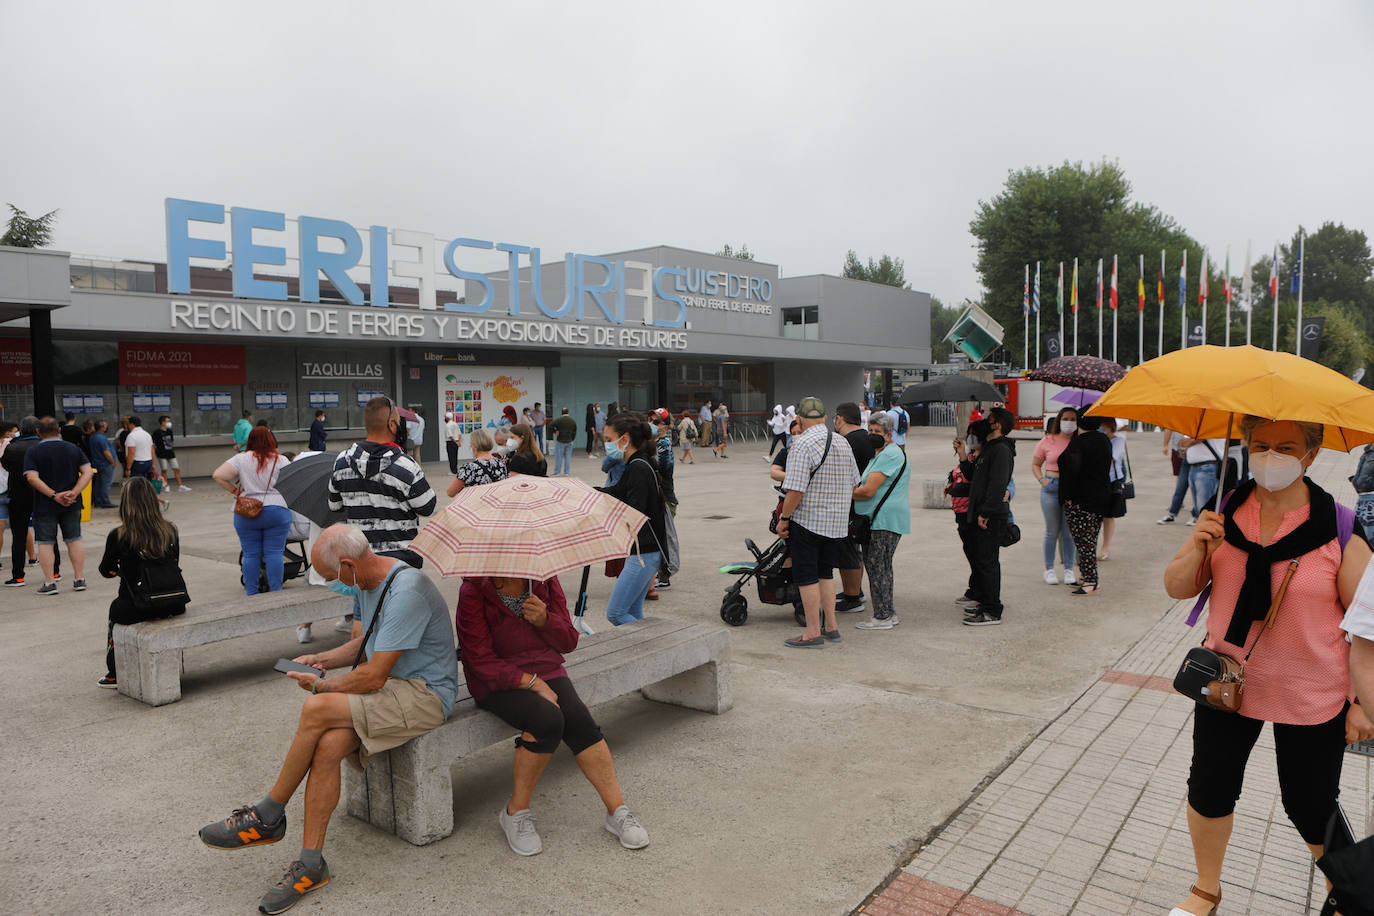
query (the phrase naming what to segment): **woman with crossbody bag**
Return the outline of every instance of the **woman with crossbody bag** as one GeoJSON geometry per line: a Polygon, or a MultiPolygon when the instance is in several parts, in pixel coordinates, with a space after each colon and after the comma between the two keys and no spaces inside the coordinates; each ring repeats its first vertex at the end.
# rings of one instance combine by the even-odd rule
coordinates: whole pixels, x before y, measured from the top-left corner
{"type": "Polygon", "coordinates": [[[116,688],[117,677],[113,638],[113,625],[125,625],[183,614],[190,599],[179,566],[179,541],[176,526],[162,516],[154,488],[147,478],[134,477],[126,480],[122,489],[119,510],[120,526],[109,532],[98,569],[103,578],[119,578],[118,592],[108,609],[106,675],[97,681],[99,687],[116,688]]]}
{"type": "Polygon", "coordinates": [[[1214,912],[1220,900],[1221,871],[1249,754],[1266,722],[1272,722],[1279,783],[1286,812],[1315,856],[1321,856],[1326,826],[1335,808],[1346,743],[1374,737],[1374,723],[1354,700],[1349,677],[1349,646],[1340,625],[1371,557],[1370,546],[1354,530],[1353,513],[1304,476],[1325,438],[1322,425],[1246,417],[1240,422],[1254,480],[1241,485],[1226,499],[1224,516],[1207,510],[1165,572],[1165,588],[1173,599],[1191,598],[1212,584],[1204,649],[1243,665],[1239,684],[1230,681],[1229,691],[1239,702],[1224,704],[1212,695],[1195,706],[1192,765],[1187,785],[1187,818],[1199,877],[1187,896],[1172,912],[1176,916],[1201,916],[1214,912]]]}
{"type": "Polygon", "coordinates": [[[259,426],[251,429],[245,450],[226,461],[212,474],[215,482],[234,497],[233,524],[242,548],[242,575],[245,593],[251,596],[259,592],[259,569],[265,569],[269,592],[281,590],[284,570],[283,553],[293,519],[284,499],[275,487],[279,471],[289,464],[277,451],[275,438],[267,427],[259,426]]]}
{"type": "Polygon", "coordinates": [[[866,480],[853,489],[855,518],[851,520],[851,536],[860,546],[868,575],[874,610],[872,617],[855,624],[858,629],[884,630],[894,628],[899,622],[893,607],[893,559],[901,535],[910,533],[909,485],[906,454],[892,440],[894,426],[891,416],[884,412],[870,415],[869,434],[882,439],[881,447],[866,469],[866,480]]]}
{"type": "Polygon", "coordinates": [[[639,531],[635,550],[625,559],[607,604],[606,617],[611,624],[617,626],[642,618],[645,597],[662,563],[661,545],[667,544],[665,524],[666,507],[660,484],[655,445],[644,417],[634,412],[622,412],[607,420],[603,433],[608,458],[623,458],[624,470],[614,484],[599,489],[649,517],[639,531]]]}

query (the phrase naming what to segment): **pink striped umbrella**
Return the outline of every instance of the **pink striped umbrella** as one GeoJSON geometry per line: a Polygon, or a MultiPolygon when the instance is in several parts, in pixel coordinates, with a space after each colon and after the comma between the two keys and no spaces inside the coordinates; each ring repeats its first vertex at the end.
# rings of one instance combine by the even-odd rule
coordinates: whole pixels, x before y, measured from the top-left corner
{"type": "Polygon", "coordinates": [[[445,577],[491,575],[546,580],[563,571],[626,556],[632,551],[638,531],[648,517],[615,498],[600,492],[577,478],[545,478],[517,475],[496,483],[464,487],[450,504],[427,523],[409,546],[445,577]]]}

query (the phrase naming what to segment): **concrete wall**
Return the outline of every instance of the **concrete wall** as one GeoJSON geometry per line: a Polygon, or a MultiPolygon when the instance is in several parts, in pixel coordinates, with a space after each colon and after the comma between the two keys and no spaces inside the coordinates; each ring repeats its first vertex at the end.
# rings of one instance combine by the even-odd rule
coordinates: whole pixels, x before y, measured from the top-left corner
{"type": "Polygon", "coordinates": [[[826,407],[828,415],[833,416],[834,406],[845,401],[860,402],[863,392],[863,365],[826,365],[822,371],[817,371],[816,365],[802,361],[778,361],[774,368],[774,403],[780,403],[784,407],[797,404],[800,399],[807,396],[820,397],[826,407]]]}
{"type": "MultiPolygon", "coordinates": [[[[810,275],[780,279],[774,302],[780,309],[818,305],[819,339],[822,343],[910,349],[903,363],[929,363],[931,356],[930,323],[930,294],[922,292],[828,275],[810,275]]],[[[887,360],[873,359],[875,365],[889,364],[887,360]]],[[[778,327],[781,334],[782,319],[779,313],[778,327]]]]}

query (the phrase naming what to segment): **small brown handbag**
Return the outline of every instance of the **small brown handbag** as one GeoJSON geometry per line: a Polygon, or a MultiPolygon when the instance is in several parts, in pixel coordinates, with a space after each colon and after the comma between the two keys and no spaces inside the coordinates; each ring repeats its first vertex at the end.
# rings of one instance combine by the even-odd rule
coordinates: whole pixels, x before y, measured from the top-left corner
{"type": "MultiPolygon", "coordinates": [[[[237,515],[249,518],[258,518],[263,508],[263,502],[259,499],[247,496],[243,496],[241,488],[236,490],[233,512],[237,515]]],[[[274,460],[273,471],[275,473],[278,461],[274,460]]],[[[269,482],[272,476],[269,475],[269,482]]]]}

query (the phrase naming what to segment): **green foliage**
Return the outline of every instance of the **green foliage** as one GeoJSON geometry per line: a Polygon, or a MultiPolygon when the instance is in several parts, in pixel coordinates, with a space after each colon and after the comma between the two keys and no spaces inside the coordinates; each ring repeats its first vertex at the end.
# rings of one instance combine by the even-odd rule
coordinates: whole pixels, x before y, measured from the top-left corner
{"type": "Polygon", "coordinates": [[[11,213],[7,231],[0,238],[0,245],[27,248],[39,248],[47,246],[51,240],[58,209],[38,217],[30,217],[27,212],[17,208],[12,202],[9,206],[11,213]]]}
{"type": "Polygon", "coordinates": [[[883,254],[876,262],[871,256],[865,264],[860,261],[855,251],[851,249],[846,256],[842,274],[846,278],[882,284],[907,289],[911,286],[904,279],[904,263],[902,259],[883,254]]]}
{"type": "Polygon", "coordinates": [[[749,249],[746,242],[737,249],[733,248],[729,243],[725,243],[715,254],[724,257],[731,257],[747,261],[751,261],[755,260],[755,255],[749,249]]]}
{"type": "MultiPolygon", "coordinates": [[[[1356,369],[1367,365],[1371,355],[1368,338],[1361,327],[1356,309],[1351,304],[1319,300],[1310,303],[1304,298],[1304,317],[1326,317],[1317,362],[1348,376],[1356,369]]],[[[1285,321],[1285,309],[1280,309],[1280,351],[1294,352],[1296,325],[1296,305],[1294,301],[1285,321]]]]}
{"type": "Polygon", "coordinates": [[[936,363],[943,363],[949,361],[951,350],[951,344],[944,340],[963,308],[944,305],[938,298],[932,296],[930,300],[932,361],[936,363]]]}

